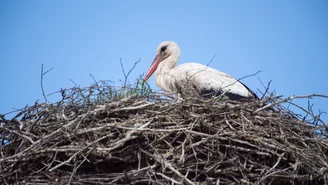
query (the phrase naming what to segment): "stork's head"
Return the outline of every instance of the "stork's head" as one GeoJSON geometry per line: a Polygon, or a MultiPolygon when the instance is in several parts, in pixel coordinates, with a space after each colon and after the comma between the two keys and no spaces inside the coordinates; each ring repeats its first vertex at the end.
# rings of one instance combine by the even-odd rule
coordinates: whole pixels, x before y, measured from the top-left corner
{"type": "Polygon", "coordinates": [[[144,78],[143,83],[147,81],[150,77],[156,70],[159,64],[164,61],[165,62],[175,62],[173,63],[172,63],[172,67],[175,65],[178,60],[179,57],[181,52],[180,49],[176,43],[172,41],[163,41],[158,47],[156,52],[156,56],[153,61],[144,78]],[[170,57],[172,57],[173,60],[168,60],[166,61],[164,60],[170,57]]]}

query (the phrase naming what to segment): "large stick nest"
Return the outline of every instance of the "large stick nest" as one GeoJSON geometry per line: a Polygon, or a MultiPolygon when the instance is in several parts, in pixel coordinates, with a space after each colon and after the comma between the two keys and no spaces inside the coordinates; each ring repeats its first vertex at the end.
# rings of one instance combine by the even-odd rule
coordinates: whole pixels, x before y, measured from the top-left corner
{"type": "Polygon", "coordinates": [[[328,184],[328,153],[327,130],[322,128],[317,119],[311,121],[301,120],[284,108],[277,109],[257,101],[249,101],[241,103],[233,103],[216,99],[204,101],[200,100],[181,100],[171,99],[159,94],[146,97],[129,96],[123,99],[97,103],[86,101],[77,103],[73,96],[69,97],[65,96],[62,101],[52,104],[43,103],[28,107],[21,111],[15,118],[8,120],[1,116],[1,130],[2,140],[0,164],[0,184],[328,184]]]}

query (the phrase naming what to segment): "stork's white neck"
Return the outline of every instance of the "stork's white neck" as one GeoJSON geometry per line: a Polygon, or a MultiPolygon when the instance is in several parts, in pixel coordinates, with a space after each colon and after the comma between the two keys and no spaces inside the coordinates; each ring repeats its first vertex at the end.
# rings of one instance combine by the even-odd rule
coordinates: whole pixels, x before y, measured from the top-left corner
{"type": "Polygon", "coordinates": [[[155,72],[155,78],[157,78],[157,76],[164,76],[169,73],[171,69],[175,67],[178,61],[180,56],[178,55],[171,55],[165,59],[159,63],[159,64],[155,72]]]}
{"type": "Polygon", "coordinates": [[[170,71],[175,67],[177,62],[178,62],[180,56],[178,55],[170,55],[169,57],[160,62],[156,70],[154,75],[155,75],[156,84],[165,91],[171,91],[170,86],[173,86],[170,84],[174,83],[173,79],[170,76],[170,71]]]}

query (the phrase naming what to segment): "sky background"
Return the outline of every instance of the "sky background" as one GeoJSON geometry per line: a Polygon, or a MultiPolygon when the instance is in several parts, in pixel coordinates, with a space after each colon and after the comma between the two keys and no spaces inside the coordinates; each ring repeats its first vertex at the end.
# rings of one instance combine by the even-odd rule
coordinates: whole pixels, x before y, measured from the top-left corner
{"type": "MultiPolygon", "coordinates": [[[[62,88],[69,88],[74,86],[70,79],[80,86],[85,87],[93,84],[92,74],[96,80],[113,80],[117,86],[124,77],[120,65],[120,57],[128,71],[138,59],[142,59],[128,79],[132,84],[138,76],[145,74],[155,55],[156,48],[162,41],[171,40],[177,42],[182,52],[179,64],[186,62],[198,62],[206,65],[216,55],[210,66],[231,75],[237,79],[263,70],[258,75],[241,80],[259,95],[258,89],[265,91],[259,79],[265,84],[272,80],[270,90],[286,97],[293,95],[305,95],[315,93],[328,95],[328,0],[309,1],[301,0],[273,0],[269,1],[253,0],[174,1],[170,0],[161,1],[105,0],[101,1],[65,0],[48,1],[40,0],[0,0],[0,103],[0,113],[3,114],[27,105],[31,105],[37,100],[44,101],[40,85],[41,64],[44,64],[44,70],[54,68],[44,76],[44,89],[47,95],[62,88]]],[[[310,101],[314,104],[314,110],[328,111],[328,99],[316,98],[310,101]]],[[[152,88],[157,89],[153,76],[149,82],[152,88]]],[[[303,106],[307,107],[307,100],[296,102],[303,106]]],[[[58,100],[56,95],[48,98],[53,102],[58,100]]],[[[327,123],[328,115],[322,117],[327,123]]]]}

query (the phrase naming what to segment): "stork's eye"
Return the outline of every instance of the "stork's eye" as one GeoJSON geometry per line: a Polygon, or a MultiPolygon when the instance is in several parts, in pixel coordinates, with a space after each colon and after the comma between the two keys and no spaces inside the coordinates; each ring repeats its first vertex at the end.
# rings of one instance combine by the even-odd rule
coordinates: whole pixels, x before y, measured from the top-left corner
{"type": "Polygon", "coordinates": [[[167,47],[168,46],[165,46],[161,47],[160,53],[161,52],[162,53],[166,51],[167,47]]]}

